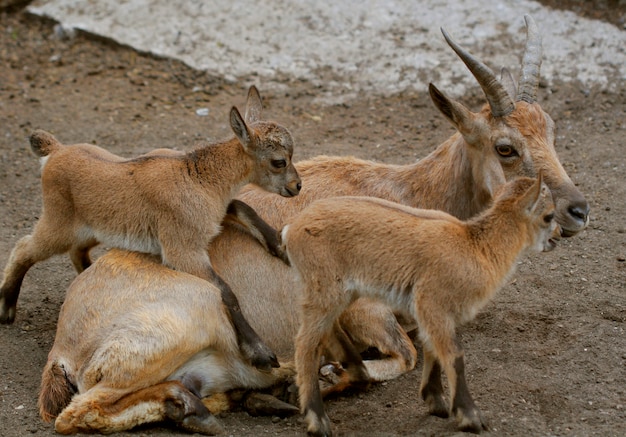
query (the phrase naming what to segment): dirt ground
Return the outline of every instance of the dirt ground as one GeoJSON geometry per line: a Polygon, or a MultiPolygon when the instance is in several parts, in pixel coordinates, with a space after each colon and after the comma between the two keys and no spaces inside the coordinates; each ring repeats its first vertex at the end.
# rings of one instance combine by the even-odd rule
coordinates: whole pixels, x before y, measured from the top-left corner
{"type": "MultiPolygon", "coordinates": [[[[254,76],[236,83],[227,83],[174,62],[141,55],[129,49],[81,35],[69,40],[54,32],[53,24],[27,15],[19,8],[0,10],[0,264],[4,265],[16,240],[30,232],[40,212],[39,164],[28,148],[27,137],[36,127],[52,131],[62,142],[92,142],[127,157],[159,147],[191,148],[196,139],[220,139],[229,135],[227,114],[231,104],[244,105],[247,85],[256,82],[264,98],[266,114],[290,128],[296,140],[296,161],[321,154],[351,155],[392,163],[407,163],[425,155],[452,133],[452,128],[434,108],[425,92],[408,92],[390,97],[362,96],[346,104],[325,107],[314,102],[325,87],[285,78],[283,90],[268,88],[254,76]],[[197,109],[208,108],[208,116],[197,116],[197,109]]],[[[490,435],[522,436],[531,435],[626,435],[626,180],[626,83],[616,77],[615,92],[603,92],[582,83],[556,83],[541,87],[539,100],[558,125],[557,150],[566,169],[592,207],[589,229],[560,244],[556,251],[524,259],[513,279],[475,321],[465,326],[461,333],[466,352],[466,370],[470,389],[492,428],[490,435]]],[[[54,429],[39,419],[36,404],[41,372],[54,339],[57,316],[66,289],[75,275],[67,257],[57,257],[33,267],[25,279],[15,325],[0,326],[0,436],[51,435],[54,429]]],[[[421,367],[419,363],[416,369],[395,380],[373,386],[365,392],[327,401],[329,414],[340,435],[455,435],[454,422],[428,416],[417,394],[421,367]]],[[[254,417],[238,410],[220,418],[230,436],[303,435],[304,426],[300,418],[254,417]]],[[[623,30],[626,8],[624,1],[558,1],[543,2],[609,21],[623,30]]],[[[478,86],[464,96],[456,96],[476,111],[484,101],[478,86]]],[[[178,431],[165,427],[143,427],[127,435],[176,435],[178,431]]]]}

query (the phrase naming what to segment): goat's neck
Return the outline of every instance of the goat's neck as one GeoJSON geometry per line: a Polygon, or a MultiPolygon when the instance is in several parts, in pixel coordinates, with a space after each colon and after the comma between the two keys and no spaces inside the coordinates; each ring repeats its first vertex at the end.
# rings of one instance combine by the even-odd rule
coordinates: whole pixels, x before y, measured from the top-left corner
{"type": "Polygon", "coordinates": [[[475,215],[487,207],[491,199],[485,178],[480,173],[480,169],[473,168],[468,153],[468,147],[460,134],[456,133],[427,156],[413,164],[399,167],[399,175],[405,186],[403,203],[420,208],[437,209],[445,211],[461,219],[466,219],[475,215]],[[405,181],[411,181],[408,185],[405,181]]]}
{"type": "Polygon", "coordinates": [[[221,192],[225,196],[234,197],[244,185],[250,182],[253,171],[253,163],[251,157],[246,154],[241,145],[235,138],[226,142],[204,146],[192,151],[185,155],[185,162],[189,176],[202,184],[207,183],[214,190],[221,192]]]}
{"type": "Polygon", "coordinates": [[[529,230],[517,214],[504,210],[497,205],[467,222],[468,235],[478,251],[491,266],[491,270],[495,275],[503,280],[507,278],[508,274],[513,272],[517,260],[524,251],[527,245],[526,235],[529,230]]]}

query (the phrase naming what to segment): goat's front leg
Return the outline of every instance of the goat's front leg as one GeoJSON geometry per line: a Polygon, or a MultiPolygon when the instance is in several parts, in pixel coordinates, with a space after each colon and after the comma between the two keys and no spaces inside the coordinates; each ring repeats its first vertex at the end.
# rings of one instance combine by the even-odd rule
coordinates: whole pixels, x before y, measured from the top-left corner
{"type": "Polygon", "coordinates": [[[270,254],[282,260],[285,264],[290,265],[287,255],[282,247],[279,233],[259,216],[254,209],[242,201],[235,199],[228,205],[227,214],[224,220],[226,222],[234,223],[244,230],[257,240],[270,254]]]}
{"type": "Polygon", "coordinates": [[[427,348],[423,348],[424,359],[422,377],[420,389],[420,395],[425,402],[428,408],[429,414],[444,418],[449,416],[448,406],[443,395],[443,388],[441,378],[441,366],[432,351],[427,348]]]}
{"type": "MultiPolygon", "coordinates": [[[[272,350],[262,341],[257,333],[250,325],[242,313],[238,300],[231,288],[213,269],[206,249],[192,250],[178,247],[174,244],[167,245],[162,243],[162,259],[164,264],[177,270],[186,272],[206,280],[218,287],[221,293],[222,301],[226,308],[235,332],[242,355],[255,367],[261,370],[268,371],[273,367],[279,367],[278,359],[272,350]]],[[[201,243],[203,247],[207,246],[201,243]]]]}
{"type": "Polygon", "coordinates": [[[74,246],[69,250],[69,255],[73,265],[77,273],[81,273],[89,267],[92,263],[89,253],[91,249],[97,245],[98,241],[95,239],[91,239],[82,243],[74,246]]]}
{"type": "MultiPolygon", "coordinates": [[[[433,336],[431,331],[432,346],[438,359],[442,366],[448,380],[450,397],[452,403],[451,411],[456,420],[458,428],[463,431],[478,433],[488,428],[468,389],[465,377],[464,360],[464,353],[453,331],[448,337],[442,333],[443,329],[433,336]]],[[[425,345],[425,349],[429,347],[425,345]]]]}
{"type": "Polygon", "coordinates": [[[210,273],[213,277],[209,280],[220,288],[222,300],[227,310],[236,333],[237,339],[242,353],[250,362],[255,367],[261,370],[269,371],[272,367],[276,368],[280,366],[277,358],[273,351],[265,344],[243,315],[237,297],[227,283],[211,268],[210,273]]]}

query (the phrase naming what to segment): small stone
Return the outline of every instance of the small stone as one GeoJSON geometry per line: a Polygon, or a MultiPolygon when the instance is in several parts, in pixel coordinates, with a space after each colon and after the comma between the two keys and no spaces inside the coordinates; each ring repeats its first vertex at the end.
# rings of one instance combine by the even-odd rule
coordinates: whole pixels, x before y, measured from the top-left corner
{"type": "Polygon", "coordinates": [[[196,115],[201,116],[208,116],[209,114],[209,108],[198,108],[196,111],[196,115]]]}
{"type": "Polygon", "coordinates": [[[54,36],[60,40],[73,40],[76,36],[76,29],[71,27],[65,27],[60,24],[58,24],[53,27],[54,36]]]}

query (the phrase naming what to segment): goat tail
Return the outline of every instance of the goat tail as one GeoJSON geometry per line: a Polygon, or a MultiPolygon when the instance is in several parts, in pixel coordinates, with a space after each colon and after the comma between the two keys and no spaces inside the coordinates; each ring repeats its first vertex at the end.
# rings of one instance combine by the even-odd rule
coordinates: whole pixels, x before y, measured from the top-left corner
{"type": "Polygon", "coordinates": [[[46,365],[43,372],[40,392],[38,401],[39,413],[44,422],[52,422],[70,402],[76,390],[69,380],[63,365],[56,360],[50,360],[46,365]]]}
{"type": "Polygon", "coordinates": [[[30,139],[30,143],[31,149],[37,156],[42,157],[47,156],[57,150],[62,146],[60,142],[51,134],[45,131],[41,130],[37,130],[31,134],[30,139]]]}

